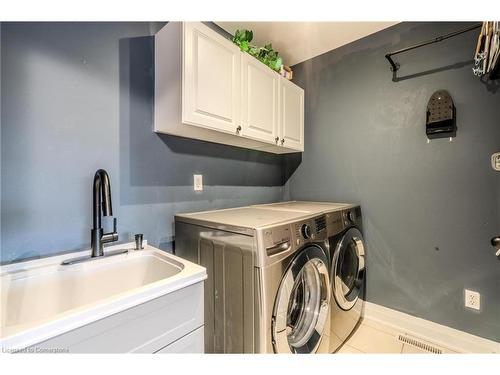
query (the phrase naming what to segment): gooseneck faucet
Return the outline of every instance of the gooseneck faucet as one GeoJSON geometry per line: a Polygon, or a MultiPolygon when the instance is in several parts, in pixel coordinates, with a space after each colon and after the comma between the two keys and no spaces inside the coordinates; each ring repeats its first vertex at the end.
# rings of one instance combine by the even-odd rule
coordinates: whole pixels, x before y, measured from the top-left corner
{"type": "Polygon", "coordinates": [[[94,257],[104,256],[103,247],[103,243],[113,242],[118,240],[117,227],[117,219],[114,217],[113,224],[113,232],[108,233],[104,233],[101,224],[101,210],[103,216],[113,216],[112,210],[111,191],[109,177],[106,171],[102,169],[98,169],[95,174],[93,184],[93,227],[91,231],[91,256],[94,257]]]}

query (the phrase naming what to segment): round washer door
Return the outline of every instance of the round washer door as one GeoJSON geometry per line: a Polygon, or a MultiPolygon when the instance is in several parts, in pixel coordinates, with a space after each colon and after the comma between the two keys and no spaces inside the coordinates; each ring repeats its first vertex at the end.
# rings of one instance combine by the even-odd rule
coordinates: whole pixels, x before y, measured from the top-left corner
{"type": "Polygon", "coordinates": [[[347,310],[351,309],[356,303],[360,295],[364,280],[365,274],[365,248],[361,232],[356,228],[350,228],[343,236],[341,240],[337,245],[334,251],[332,262],[333,293],[336,301],[340,308],[347,310]]]}
{"type": "Polygon", "coordinates": [[[272,331],[274,350],[278,353],[311,353],[315,352],[320,342],[328,316],[329,309],[330,287],[327,256],[321,247],[312,245],[303,249],[295,258],[285,274],[279,287],[273,313],[272,331]]]}

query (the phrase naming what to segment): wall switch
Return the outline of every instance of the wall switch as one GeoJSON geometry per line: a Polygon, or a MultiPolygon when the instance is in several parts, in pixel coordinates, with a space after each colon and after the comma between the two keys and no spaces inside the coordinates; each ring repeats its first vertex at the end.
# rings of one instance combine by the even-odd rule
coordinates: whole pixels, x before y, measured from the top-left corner
{"type": "Polygon", "coordinates": [[[480,293],[473,291],[465,289],[465,307],[472,308],[470,309],[480,310],[480,293]]]}
{"type": "Polygon", "coordinates": [[[203,184],[202,175],[200,174],[195,174],[193,175],[194,179],[194,191],[202,191],[203,189],[203,184]]]}

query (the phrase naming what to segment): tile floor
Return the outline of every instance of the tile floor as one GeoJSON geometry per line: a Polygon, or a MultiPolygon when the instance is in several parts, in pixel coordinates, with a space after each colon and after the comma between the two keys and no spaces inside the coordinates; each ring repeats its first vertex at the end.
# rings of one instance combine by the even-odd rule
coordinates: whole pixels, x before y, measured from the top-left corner
{"type": "MultiPolygon", "coordinates": [[[[393,329],[378,322],[365,318],[361,324],[347,342],[339,349],[338,353],[342,354],[379,353],[410,354],[416,353],[425,354],[430,354],[430,353],[412,345],[405,344],[397,340],[397,335],[401,332],[397,332],[393,329]]],[[[453,351],[440,347],[443,353],[455,353],[453,351]]]]}

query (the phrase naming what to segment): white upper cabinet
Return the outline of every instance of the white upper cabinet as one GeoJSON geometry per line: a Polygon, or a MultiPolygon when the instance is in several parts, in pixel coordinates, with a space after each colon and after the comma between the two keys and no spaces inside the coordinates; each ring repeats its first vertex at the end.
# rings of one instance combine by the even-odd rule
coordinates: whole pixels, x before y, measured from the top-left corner
{"type": "Polygon", "coordinates": [[[241,117],[242,135],[265,142],[277,144],[279,139],[278,135],[279,117],[279,80],[280,76],[252,56],[247,54],[243,54],[241,67],[242,91],[241,117]]]}
{"type": "Polygon", "coordinates": [[[285,147],[291,148],[296,150],[303,151],[304,149],[304,90],[296,85],[281,77],[280,84],[280,144],[285,147]]]}
{"type": "Polygon", "coordinates": [[[184,23],[183,92],[184,96],[183,105],[183,122],[198,126],[235,133],[238,126],[240,93],[240,65],[241,54],[238,47],[202,23],[184,23]]]}
{"type": "Polygon", "coordinates": [[[281,154],[303,151],[304,125],[304,91],[253,57],[240,51],[235,44],[206,25],[199,22],[168,22],[155,36],[155,82],[154,131],[156,132],[281,154]]]}

